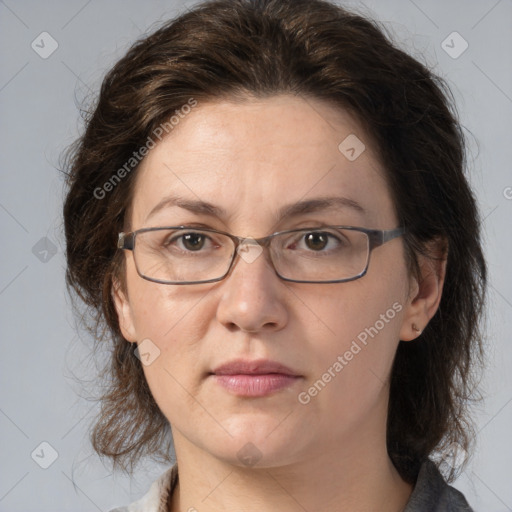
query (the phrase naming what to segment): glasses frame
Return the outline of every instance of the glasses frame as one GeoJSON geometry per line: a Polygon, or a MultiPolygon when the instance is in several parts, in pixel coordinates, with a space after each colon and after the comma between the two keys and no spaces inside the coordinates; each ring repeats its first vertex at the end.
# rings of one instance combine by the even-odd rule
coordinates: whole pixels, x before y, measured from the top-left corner
{"type": "Polygon", "coordinates": [[[348,282],[356,280],[364,276],[368,272],[372,250],[404,234],[406,230],[402,227],[387,230],[369,229],[360,227],[328,225],[300,228],[276,232],[261,238],[240,237],[226,232],[209,228],[182,225],[174,226],[143,228],[130,232],[120,232],[118,236],[117,249],[133,251],[137,274],[142,278],[155,283],[173,285],[200,284],[217,282],[226,278],[230,272],[238,255],[238,247],[248,240],[255,242],[264,248],[269,248],[272,239],[279,235],[307,230],[316,231],[324,229],[340,229],[356,231],[364,233],[368,236],[368,255],[366,265],[363,271],[353,277],[338,280],[318,281],[311,281],[290,279],[279,274],[270,255],[270,260],[275,273],[281,279],[289,282],[319,284],[328,284],[348,282]],[[135,247],[137,235],[141,233],[170,229],[194,230],[219,234],[227,236],[233,241],[235,248],[228,269],[221,277],[207,280],[195,281],[165,281],[145,276],[139,270],[135,256],[135,247]]]}

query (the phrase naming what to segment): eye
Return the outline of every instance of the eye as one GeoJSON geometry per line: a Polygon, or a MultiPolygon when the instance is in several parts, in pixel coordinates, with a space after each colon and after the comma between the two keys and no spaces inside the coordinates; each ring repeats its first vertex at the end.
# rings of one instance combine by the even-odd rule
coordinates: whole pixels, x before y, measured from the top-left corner
{"type": "Polygon", "coordinates": [[[178,249],[190,252],[198,252],[202,250],[208,243],[211,248],[212,241],[209,237],[202,233],[196,232],[190,232],[171,237],[166,240],[165,245],[166,247],[177,246],[178,249]]]}
{"type": "Polygon", "coordinates": [[[289,249],[296,249],[317,252],[326,252],[329,250],[333,250],[342,248],[347,244],[340,238],[331,233],[324,231],[311,231],[301,234],[299,239],[288,246],[289,249]]]}
{"type": "Polygon", "coordinates": [[[203,248],[205,244],[206,238],[204,235],[197,233],[187,233],[180,237],[185,248],[189,250],[195,251],[199,250],[203,248]]]}
{"type": "Polygon", "coordinates": [[[308,248],[316,251],[319,250],[323,250],[327,245],[329,241],[329,237],[326,233],[320,232],[312,232],[304,235],[304,239],[305,243],[308,248]]]}

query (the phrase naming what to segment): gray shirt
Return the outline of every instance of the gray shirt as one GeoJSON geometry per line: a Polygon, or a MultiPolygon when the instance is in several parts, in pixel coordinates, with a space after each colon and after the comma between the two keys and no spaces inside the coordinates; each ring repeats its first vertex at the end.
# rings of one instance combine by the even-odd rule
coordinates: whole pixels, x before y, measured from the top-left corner
{"type": "MultiPolygon", "coordinates": [[[[427,461],[421,466],[413,492],[403,512],[473,512],[463,495],[457,490],[447,484],[433,462],[427,461]]],[[[172,493],[178,481],[178,474],[177,465],[175,464],[153,483],[148,493],[141,499],[129,505],[111,510],[110,512],[168,512],[167,505],[170,493],[172,493]]]]}
{"type": "Polygon", "coordinates": [[[434,463],[429,460],[421,466],[413,492],[403,512],[473,512],[462,493],[447,484],[434,463]]]}

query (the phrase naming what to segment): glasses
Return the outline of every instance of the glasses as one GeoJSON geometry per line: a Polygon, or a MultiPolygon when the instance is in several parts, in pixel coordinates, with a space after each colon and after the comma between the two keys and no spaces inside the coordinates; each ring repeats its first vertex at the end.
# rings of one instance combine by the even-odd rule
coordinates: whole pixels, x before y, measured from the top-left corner
{"type": "Polygon", "coordinates": [[[133,251],[136,269],[141,278],[158,283],[178,285],[208,283],[220,281],[228,275],[238,255],[248,263],[254,261],[267,247],[276,273],[282,280],[301,283],[340,283],[359,279],[367,273],[372,250],[405,233],[405,228],[382,230],[348,226],[324,226],[312,228],[303,228],[277,232],[265,237],[256,239],[240,237],[213,229],[176,226],[145,228],[128,233],[119,233],[117,248],[133,251]]]}

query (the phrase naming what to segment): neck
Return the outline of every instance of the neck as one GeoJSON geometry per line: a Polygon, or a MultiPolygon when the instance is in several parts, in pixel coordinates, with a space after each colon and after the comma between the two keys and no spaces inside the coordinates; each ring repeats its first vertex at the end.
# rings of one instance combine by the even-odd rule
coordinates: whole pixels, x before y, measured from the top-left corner
{"type": "Polygon", "coordinates": [[[332,440],[327,441],[324,447],[319,446],[312,458],[303,457],[300,461],[279,467],[242,467],[219,459],[193,445],[178,432],[173,431],[179,470],[179,482],[172,498],[172,512],[187,512],[191,511],[210,512],[243,510],[261,512],[278,510],[282,512],[302,512],[312,510],[316,512],[360,512],[364,511],[399,512],[404,509],[412,491],[412,486],[401,479],[387,454],[385,440],[358,435],[357,442],[345,442],[346,450],[332,450],[332,440]]]}

